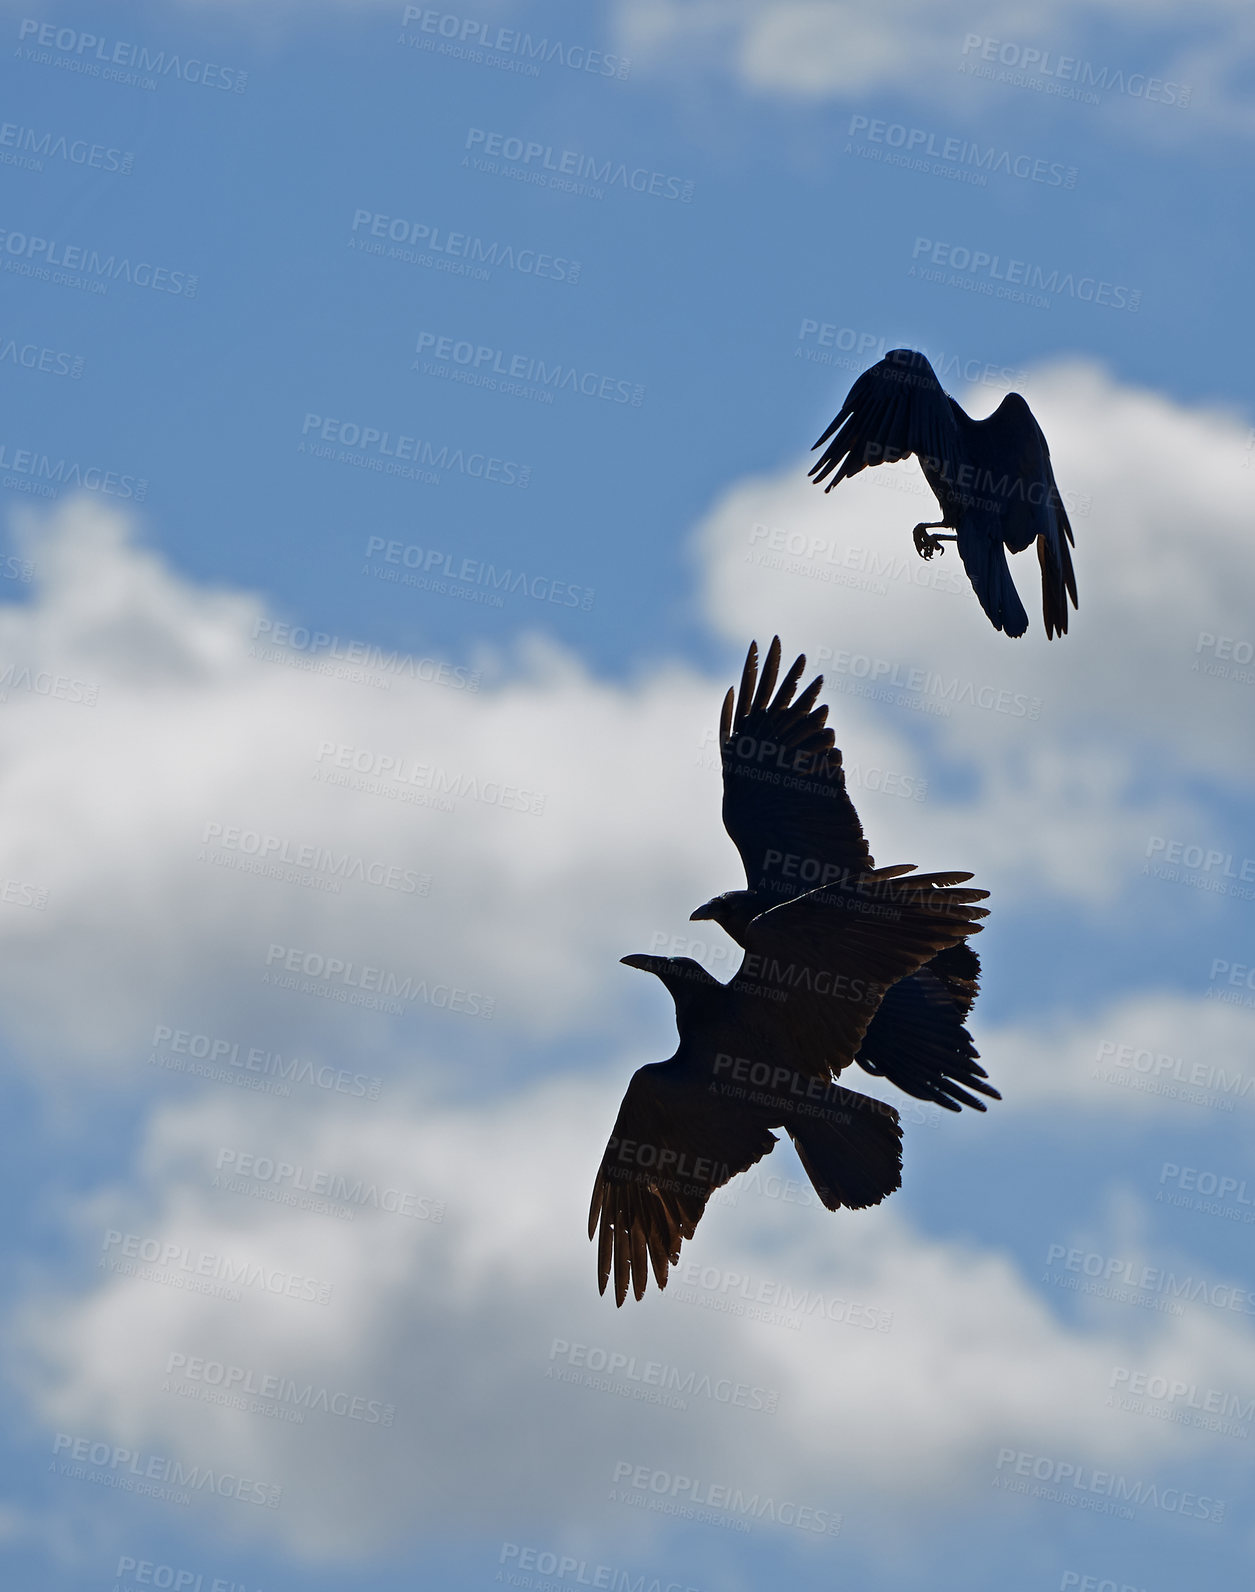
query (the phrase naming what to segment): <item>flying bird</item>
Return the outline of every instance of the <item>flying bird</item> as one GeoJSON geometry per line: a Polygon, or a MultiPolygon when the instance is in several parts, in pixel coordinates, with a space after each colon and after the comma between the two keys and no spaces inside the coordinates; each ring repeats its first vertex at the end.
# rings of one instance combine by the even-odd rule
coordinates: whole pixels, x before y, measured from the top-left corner
{"type": "Polygon", "coordinates": [[[944,550],[943,541],[956,541],[961,560],[983,609],[996,629],[1016,638],[1025,633],[1029,619],[1011,578],[1005,551],[1022,552],[1035,541],[1042,575],[1043,614],[1047,637],[1067,634],[1069,601],[1077,607],[1077,591],[1069,547],[1076,544],[1054,476],[1047,442],[1023,396],[1013,392],[985,420],[974,420],[943,389],[924,354],[897,348],[856,379],[835,419],[813,447],[827,447],[808,475],[818,484],[828,479],[825,491],[866,468],[916,455],[944,516],[940,521],[916,524],[913,534],[917,551],[925,560],[944,550]]]}
{"type": "MultiPolygon", "coordinates": [[[[730,689],[723,705],[719,736],[724,782],[722,820],[741,857],[749,888],[717,895],[691,914],[691,920],[714,920],[743,948],[747,927],[760,913],[808,890],[844,882],[876,870],[859,818],[847,791],[841,754],[826,723],[828,708],[814,706],[823,682],[818,676],[796,700],[793,694],[805,669],[805,656],[799,656],[773,698],[781,659],[779,638],[774,638],[759,678],[757,647],[751,643],[738,694],[730,689]]],[[[884,1078],[910,1095],[956,1112],[965,1104],[983,1112],[987,1108],[970,1090],[1000,1100],[977,1059],[978,1053],[964,1025],[978,989],[980,961],[969,944],[950,946],[887,990],[853,1060],[867,1072],[884,1078]]],[[[948,886],[966,882],[971,873],[945,874],[948,886]]]]}
{"type": "MultiPolygon", "coordinates": [[[[901,1185],[901,1128],[894,1108],[839,1086],[837,1076],[858,1054],[886,991],[980,929],[986,891],[957,888],[971,874],[916,874],[910,865],[876,870],[868,857],[825,885],[764,906],[741,929],[746,954],[734,979],[723,985],[688,957],[628,956],[625,964],[657,975],[673,998],[680,1044],[671,1059],[639,1068],[628,1085],[595,1182],[589,1213],[589,1238],[596,1236],[599,1288],[603,1293],[613,1272],[616,1303],[643,1297],[650,1267],[661,1289],[715,1190],[770,1152],[777,1140],[773,1127],[787,1130],[816,1192],[829,1210],[875,1205],[901,1185]]],[[[828,750],[832,735],[810,709],[821,681],[789,707],[788,701],[805,661],[799,658],[777,698],[804,729],[798,752],[828,750]]],[[[775,679],[769,666],[753,693],[753,704],[766,707],[775,679]]]]}

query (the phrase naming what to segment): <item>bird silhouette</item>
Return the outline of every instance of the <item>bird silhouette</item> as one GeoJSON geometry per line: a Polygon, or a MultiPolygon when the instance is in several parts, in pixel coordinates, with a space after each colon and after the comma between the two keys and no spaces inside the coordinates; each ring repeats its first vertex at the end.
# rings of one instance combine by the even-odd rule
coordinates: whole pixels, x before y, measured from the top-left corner
{"type": "MultiPolygon", "coordinates": [[[[741,929],[746,954],[733,980],[723,985],[688,957],[628,956],[624,964],[656,974],[673,997],[680,1044],[671,1059],[638,1068],[629,1083],[595,1181],[589,1213],[589,1238],[596,1236],[599,1288],[603,1293],[613,1272],[616,1302],[643,1297],[650,1267],[661,1289],[685,1239],[691,1239],[712,1192],[771,1151],[777,1127],[787,1130],[817,1194],[829,1210],[875,1205],[901,1185],[901,1128],[893,1107],[842,1087],[836,1077],[857,1055],[887,990],[980,929],[986,891],[958,888],[971,874],[914,874],[911,865],[874,869],[865,847],[846,872],[757,912],[741,929]]],[[[797,778],[809,756],[830,750],[831,734],[809,714],[819,682],[786,709],[809,727],[787,757],[797,778]]],[[[774,684],[774,668],[766,669],[751,702],[766,707],[774,684]]],[[[805,662],[799,659],[786,682],[790,694],[805,662]]]]}
{"type": "MultiPolygon", "coordinates": [[[[826,723],[828,708],[814,705],[822,685],[821,675],[796,700],[793,695],[805,669],[805,655],[798,657],[773,697],[781,660],[779,637],[773,639],[759,676],[756,644],[750,645],[738,693],[729,690],[723,706],[719,734],[724,786],[722,820],[742,859],[749,888],[717,895],[691,914],[691,920],[715,920],[743,948],[747,927],[760,912],[813,888],[874,871],[875,865],[845,783],[842,756],[826,723]]],[[[964,1025],[978,989],[980,966],[975,950],[964,942],[942,950],[917,972],[900,980],[885,993],[854,1060],[867,1072],[886,1079],[910,1095],[957,1112],[963,1103],[983,1112],[986,1107],[970,1090],[1000,1100],[977,1059],[978,1053],[964,1025]]],[[[970,873],[946,874],[948,884],[964,883],[970,873]]]]}
{"type": "Polygon", "coordinates": [[[917,524],[913,532],[916,549],[925,560],[944,550],[943,541],[953,540],[978,599],[995,628],[1014,638],[1026,633],[1028,618],[1010,575],[1005,553],[1023,551],[1036,541],[1042,580],[1043,616],[1048,638],[1068,632],[1068,600],[1077,607],[1077,589],[1069,548],[1076,544],[1055,479],[1046,440],[1023,396],[1010,392],[986,420],[974,420],[944,391],[924,354],[897,348],[856,379],[835,419],[813,447],[827,447],[808,475],[818,484],[827,480],[826,491],[862,470],[916,455],[942,510],[942,520],[917,524]],[[941,527],[950,534],[928,535],[941,527]]]}

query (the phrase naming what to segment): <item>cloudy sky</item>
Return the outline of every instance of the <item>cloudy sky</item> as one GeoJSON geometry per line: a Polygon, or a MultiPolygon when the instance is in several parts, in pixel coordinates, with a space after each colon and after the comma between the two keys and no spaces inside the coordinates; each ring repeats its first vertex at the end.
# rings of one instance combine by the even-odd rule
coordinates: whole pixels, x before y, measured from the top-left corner
{"type": "Polygon", "coordinates": [[[0,981],[7,1151],[1,1541],[8,1583],[60,1592],[558,1587],[1006,1592],[1238,1583],[1255,1547],[1248,1511],[1255,1411],[1255,982],[1253,790],[1255,402],[1232,350],[1248,348],[1253,27],[1242,5],[1075,0],[1053,8],[816,0],[614,0],[604,5],[147,4],[131,6],[5,4],[0,463],[0,981]],[[973,870],[992,894],[974,1032],[1002,1103],[958,1117],[904,1101],[904,1187],[873,1212],[819,1209],[788,1143],[715,1199],[668,1290],[618,1311],[597,1293],[585,1202],[626,1078],[675,1043],[667,996],[617,960],[633,950],[692,954],[726,978],[736,948],[691,908],[741,880],[718,817],[717,708],[750,640],[778,634],[822,672],[851,787],[878,861],[973,870]],[[857,373],[894,346],[921,348],[974,415],[1019,389],[1042,421],[1075,528],[1080,607],[1064,640],[1044,640],[1031,553],[1012,561],[1032,627],[1017,643],[992,631],[949,555],[921,564],[909,533],[934,507],[914,464],[881,468],[825,497],[806,482],[807,452],[857,373]]]}

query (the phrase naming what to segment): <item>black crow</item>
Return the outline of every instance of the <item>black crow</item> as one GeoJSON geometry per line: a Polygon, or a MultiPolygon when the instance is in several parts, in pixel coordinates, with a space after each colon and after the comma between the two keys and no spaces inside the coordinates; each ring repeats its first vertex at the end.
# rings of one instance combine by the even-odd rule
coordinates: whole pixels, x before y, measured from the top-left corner
{"type": "Polygon", "coordinates": [[[914,526],[915,549],[926,559],[943,550],[942,541],[953,540],[981,605],[996,629],[1016,638],[1027,630],[1028,618],[1010,575],[1004,549],[1020,553],[1036,540],[1042,579],[1044,621],[1048,638],[1068,632],[1068,599],[1077,607],[1077,593],[1069,546],[1076,544],[1055,480],[1046,439],[1021,394],[1009,393],[989,418],[974,421],[941,387],[928,360],[918,352],[898,348],[856,379],[836,417],[814,447],[828,446],[809,473],[817,484],[832,474],[825,491],[864,468],[916,455],[942,510],[943,520],[914,526]],[[927,533],[941,526],[955,534],[934,536],[927,533]]]}
{"type": "Polygon", "coordinates": [[[856,1055],[886,990],[980,928],[984,891],[957,889],[950,875],[904,875],[908,869],[868,867],[759,912],[744,928],[745,957],[734,979],[722,985],[688,957],[629,956],[624,963],[658,975],[674,998],[680,1043],[671,1059],[639,1068],[629,1083],[595,1182],[589,1213],[589,1237],[598,1236],[598,1284],[603,1293],[613,1270],[617,1305],[623,1304],[630,1283],[636,1299],[643,1297],[650,1265],[661,1289],[685,1239],[691,1238],[712,1192],[772,1150],[776,1126],[788,1130],[809,1178],[827,1209],[876,1205],[901,1184],[901,1129],[894,1108],[838,1086],[836,1076],[856,1055]]]}
{"type": "MultiPolygon", "coordinates": [[[[875,865],[845,783],[841,754],[826,723],[828,707],[814,705],[823,681],[818,676],[795,701],[793,693],[805,669],[805,656],[798,657],[773,698],[782,654],[778,637],[773,640],[759,678],[756,645],[750,645],[738,696],[729,689],[721,714],[720,739],[724,783],[723,822],[741,856],[749,888],[718,895],[691,914],[693,920],[714,920],[744,948],[746,928],[759,913],[810,890],[874,871],[875,865]]],[[[884,1077],[910,1095],[958,1112],[962,1103],[984,1112],[986,1106],[969,1091],[1000,1099],[977,1060],[978,1053],[964,1025],[978,988],[979,958],[965,942],[942,950],[917,972],[900,980],[885,994],[854,1059],[866,1072],[884,1077]]],[[[954,886],[972,878],[968,872],[945,874],[944,883],[954,886]]]]}

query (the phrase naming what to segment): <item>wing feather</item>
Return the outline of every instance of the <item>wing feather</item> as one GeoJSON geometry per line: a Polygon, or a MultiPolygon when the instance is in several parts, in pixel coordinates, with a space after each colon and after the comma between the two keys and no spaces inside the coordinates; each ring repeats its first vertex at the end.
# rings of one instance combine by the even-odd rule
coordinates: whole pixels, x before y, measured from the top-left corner
{"type": "Polygon", "coordinates": [[[916,352],[900,348],[860,375],[851,388],[837,416],[814,447],[828,446],[808,474],[818,484],[827,480],[825,491],[869,466],[898,461],[913,453],[955,479],[963,457],[962,438],[948,399],[926,357],[916,352]]]}
{"type": "Polygon", "coordinates": [[[979,932],[987,910],[974,904],[989,892],[935,884],[927,874],[892,878],[881,875],[839,889],[817,890],[772,908],[751,920],[745,937],[746,957],[728,988],[740,1002],[738,1013],[755,1038],[758,1053],[788,1055],[803,1075],[821,1078],[848,1065],[856,1056],[887,990],[948,948],[979,932]]]}
{"type": "Polygon", "coordinates": [[[1066,634],[1068,627],[1068,601],[1077,608],[1076,582],[1069,549],[1076,544],[1053,470],[1048,443],[1027,402],[1019,393],[1010,393],[986,420],[968,423],[968,445],[973,464],[974,496],[988,502],[998,521],[1002,542],[1014,553],[1036,544],[1042,579],[1043,617],[1048,637],[1066,634]]]}
{"type": "Polygon", "coordinates": [[[651,1266],[659,1289],[666,1287],[669,1267],[678,1262],[681,1241],[692,1238],[711,1193],[770,1151],[777,1138],[752,1114],[731,1100],[723,1100],[675,1059],[639,1068],[629,1083],[596,1179],[590,1204],[589,1237],[596,1235],[599,1288],[603,1294],[613,1272],[616,1304],[623,1305],[630,1285],[637,1300],[644,1295],[651,1266]]]}
{"type": "Polygon", "coordinates": [[[793,694],[805,668],[805,655],[798,656],[773,698],[769,693],[779,667],[779,639],[774,638],[761,680],[757,673],[757,645],[750,645],[738,694],[729,717],[726,699],[721,724],[721,748],[724,784],[723,821],[741,856],[750,889],[790,898],[816,882],[830,881],[842,873],[865,874],[874,866],[855,808],[847,793],[840,751],[836,748],[825,705],[815,706],[823,681],[820,675],[795,699],[793,694]]]}

